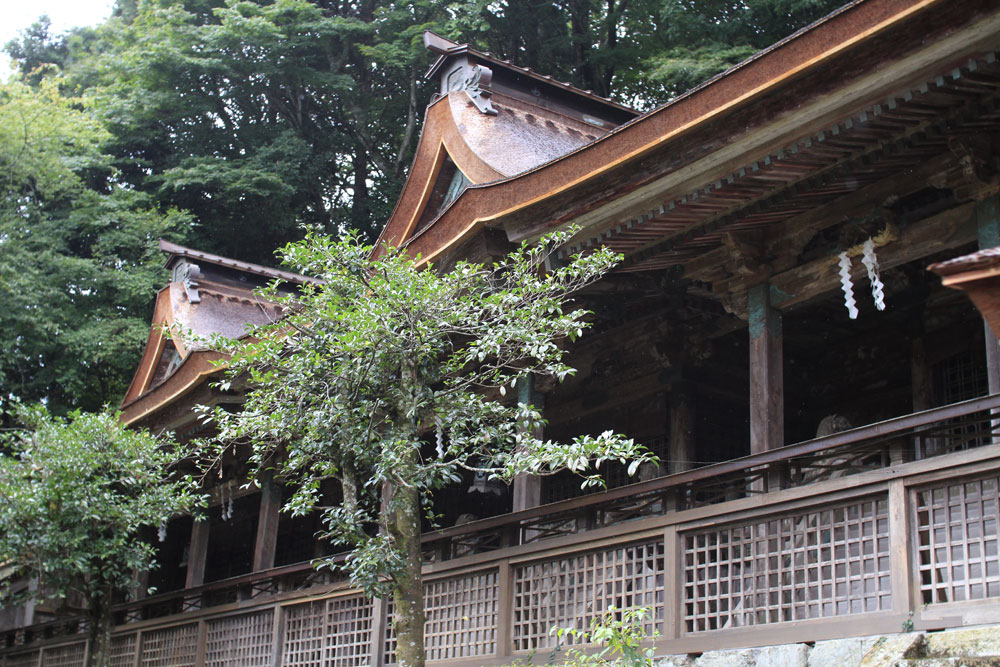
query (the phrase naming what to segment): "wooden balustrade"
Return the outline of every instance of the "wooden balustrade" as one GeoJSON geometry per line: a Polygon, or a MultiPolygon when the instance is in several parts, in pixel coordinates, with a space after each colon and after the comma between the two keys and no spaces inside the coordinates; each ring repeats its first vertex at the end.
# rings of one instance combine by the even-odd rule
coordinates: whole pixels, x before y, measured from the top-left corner
{"type": "MultiPolygon", "coordinates": [[[[918,630],[1000,621],[1000,445],[995,444],[990,409],[1000,408],[1000,395],[916,414],[742,459],[437,532],[424,537],[436,559],[425,564],[427,659],[462,666],[497,664],[534,651],[549,652],[555,647],[551,626],[585,628],[608,609],[641,606],[652,610],[647,630],[658,630],[657,651],[663,654],[893,632],[911,621],[918,630]],[[755,492],[754,483],[774,464],[793,471],[826,471],[808,476],[809,483],[767,493],[755,492]]],[[[368,600],[339,575],[315,571],[305,564],[264,571],[122,606],[113,648],[113,666],[202,665],[331,665],[337,667],[394,663],[391,601],[368,600]]],[[[86,651],[82,623],[61,621],[7,633],[2,666],[81,665],[86,651]]]]}

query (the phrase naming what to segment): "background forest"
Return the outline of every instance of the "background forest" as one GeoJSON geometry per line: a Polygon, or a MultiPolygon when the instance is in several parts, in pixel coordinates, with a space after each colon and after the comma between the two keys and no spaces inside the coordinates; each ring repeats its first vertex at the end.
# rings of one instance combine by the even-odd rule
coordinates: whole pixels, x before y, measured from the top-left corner
{"type": "Polygon", "coordinates": [[[426,28],[643,110],[656,107],[840,6],[840,0],[410,0],[118,0],[113,16],[99,26],[53,35],[44,17],[5,47],[20,72],[0,89],[0,412],[10,399],[43,400],[54,413],[116,405],[129,382],[147,336],[153,298],[165,281],[157,237],[243,260],[272,264],[275,247],[303,236],[303,225],[318,226],[334,234],[355,228],[373,240],[390,213],[412,157],[433,85],[421,77],[433,58],[420,44],[426,28]]]}

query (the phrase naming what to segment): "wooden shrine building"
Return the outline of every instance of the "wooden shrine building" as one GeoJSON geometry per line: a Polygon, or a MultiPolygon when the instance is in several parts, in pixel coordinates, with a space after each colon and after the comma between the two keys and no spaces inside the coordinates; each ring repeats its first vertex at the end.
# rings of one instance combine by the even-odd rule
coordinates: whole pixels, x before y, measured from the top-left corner
{"type": "MultiPolygon", "coordinates": [[[[444,269],[459,259],[488,260],[553,229],[579,228],[554,261],[604,244],[624,254],[620,266],[578,297],[594,314],[594,327],[570,351],[578,374],[560,385],[535,387],[523,398],[543,407],[552,439],[611,429],[642,440],[664,463],[635,480],[611,469],[606,491],[582,496],[574,478],[519,479],[510,490],[471,480],[436,497],[446,527],[424,535],[427,659],[464,667],[505,663],[554,646],[551,626],[586,626],[609,607],[649,606],[662,655],[1000,622],[1000,377],[1000,347],[976,306],[990,317],[998,313],[1000,211],[1000,5],[986,0],[857,0],[664,106],[642,114],[480,51],[428,34],[426,44],[438,57],[427,76],[441,85],[429,107],[413,167],[382,238],[444,269]]],[[[338,575],[314,571],[308,560],[323,553],[311,521],[278,514],[283,490],[275,481],[256,491],[240,490],[242,466],[234,456],[215,487],[209,522],[178,519],[167,527],[154,595],[121,604],[113,665],[389,665],[395,663],[390,604],[365,598],[338,575]]],[[[159,294],[148,348],[123,405],[126,421],[190,436],[200,428],[191,407],[240,401],[211,387],[213,353],[163,336],[162,323],[231,334],[281,314],[253,295],[253,288],[278,276],[293,286],[306,278],[166,244],[173,281],[159,294]]],[[[36,616],[4,634],[0,665],[78,665],[85,649],[77,620],[36,616]]]]}

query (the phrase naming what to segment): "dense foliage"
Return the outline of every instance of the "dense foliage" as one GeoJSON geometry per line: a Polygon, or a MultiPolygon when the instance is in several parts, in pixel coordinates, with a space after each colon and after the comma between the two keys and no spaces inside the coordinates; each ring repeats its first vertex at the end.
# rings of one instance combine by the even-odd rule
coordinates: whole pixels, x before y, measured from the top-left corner
{"type": "Polygon", "coordinates": [[[23,428],[7,433],[0,443],[0,562],[13,571],[0,582],[0,605],[10,598],[9,586],[30,578],[36,581],[35,591],[48,598],[65,600],[74,594],[87,603],[91,638],[90,665],[108,665],[113,597],[131,588],[135,571],[146,571],[153,565],[154,546],[142,536],[143,529],[155,528],[176,514],[190,511],[199,501],[192,480],[172,474],[174,458],[162,440],[140,430],[126,429],[115,414],[75,414],[66,420],[53,417],[41,407],[17,410],[23,428]]]}
{"type": "Polygon", "coordinates": [[[92,411],[123,395],[148,332],[148,303],[162,283],[162,259],[155,250],[156,238],[181,232],[190,217],[175,210],[159,210],[146,195],[112,184],[110,158],[101,149],[109,135],[95,119],[80,108],[80,100],[60,95],[57,79],[46,79],[36,89],[15,81],[0,87],[0,304],[0,409],[13,396],[45,400],[54,412],[80,407],[92,411]]]}
{"type": "Polygon", "coordinates": [[[12,395],[47,400],[54,412],[118,401],[138,359],[154,291],[163,280],[152,245],[157,236],[244,260],[273,264],[273,248],[301,236],[301,223],[317,224],[333,235],[352,229],[372,240],[388,216],[415,148],[423,112],[434,86],[421,78],[432,57],[419,43],[425,28],[645,109],[663,102],[835,8],[841,0],[578,0],[562,4],[525,0],[359,0],[118,0],[113,16],[99,26],[54,36],[43,19],[5,48],[21,68],[20,79],[0,89],[0,171],[4,180],[0,214],[0,294],[8,307],[0,316],[0,402],[12,395]]]}
{"type": "MultiPolygon", "coordinates": [[[[422,559],[420,540],[424,502],[434,490],[461,480],[462,471],[483,473],[509,482],[519,473],[548,474],[567,469],[582,473],[606,460],[631,461],[631,473],[651,457],[631,441],[608,433],[596,437],[582,436],[567,444],[538,438],[541,416],[533,407],[514,400],[510,389],[539,375],[560,380],[573,371],[563,363],[564,341],[576,339],[587,326],[584,311],[567,307],[567,295],[601,277],[617,260],[609,250],[596,252],[548,273],[540,271],[550,247],[569,237],[565,234],[548,238],[546,245],[522,246],[495,266],[461,263],[447,273],[418,268],[413,259],[391,250],[371,260],[371,248],[350,237],[340,243],[316,234],[283,249],[285,260],[293,269],[322,277],[322,284],[305,284],[301,293],[281,297],[274,288],[264,296],[285,306],[287,317],[238,341],[225,341],[231,382],[246,384],[246,399],[239,414],[217,408],[211,415],[223,444],[251,446],[257,472],[275,471],[296,491],[288,509],[303,514],[317,506],[320,482],[332,478],[340,480],[344,501],[323,511],[329,539],[353,549],[346,562],[354,581],[368,592],[385,594],[387,585],[394,596],[398,662],[413,667],[423,665],[423,589],[420,578],[422,559]]],[[[584,479],[599,484],[596,473],[584,479]]]]}

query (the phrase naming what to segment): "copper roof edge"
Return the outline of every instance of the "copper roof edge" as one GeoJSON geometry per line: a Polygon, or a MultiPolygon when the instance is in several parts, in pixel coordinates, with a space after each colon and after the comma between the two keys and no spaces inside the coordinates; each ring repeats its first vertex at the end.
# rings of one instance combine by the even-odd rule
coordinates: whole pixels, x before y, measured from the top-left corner
{"type": "Polygon", "coordinates": [[[323,282],[319,279],[261,265],[237,260],[193,249],[161,239],[159,239],[158,244],[161,251],[171,256],[166,263],[168,267],[171,259],[176,256],[191,258],[246,272],[300,284],[305,283],[319,284],[323,282]]]}

